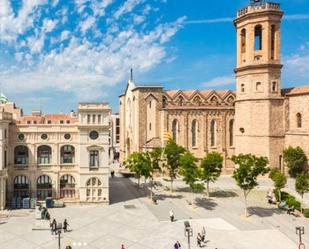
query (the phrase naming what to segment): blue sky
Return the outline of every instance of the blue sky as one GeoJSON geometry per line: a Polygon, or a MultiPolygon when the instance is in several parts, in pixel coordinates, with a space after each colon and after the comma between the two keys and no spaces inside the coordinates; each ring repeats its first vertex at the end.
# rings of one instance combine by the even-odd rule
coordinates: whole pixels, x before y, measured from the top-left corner
{"type": "MultiPolygon", "coordinates": [[[[28,113],[35,108],[41,108],[46,113],[68,112],[76,108],[79,101],[109,101],[114,111],[118,111],[118,95],[124,91],[129,75],[130,68],[134,67],[134,77],[137,84],[160,84],[169,89],[234,89],[235,46],[236,38],[232,21],[238,9],[247,5],[250,0],[223,0],[219,1],[203,0],[50,0],[0,0],[0,88],[5,95],[28,113]]],[[[282,79],[284,87],[309,84],[309,9],[309,3],[305,0],[282,0],[277,2],[281,3],[285,15],[282,25],[282,58],[284,66],[282,79]]]]}

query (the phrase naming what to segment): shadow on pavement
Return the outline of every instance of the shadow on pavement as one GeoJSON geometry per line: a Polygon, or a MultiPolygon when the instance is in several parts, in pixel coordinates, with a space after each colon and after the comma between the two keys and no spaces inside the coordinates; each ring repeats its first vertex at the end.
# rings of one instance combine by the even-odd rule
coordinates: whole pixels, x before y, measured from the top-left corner
{"type": "Polygon", "coordinates": [[[250,217],[251,216],[255,215],[261,217],[270,217],[274,215],[275,214],[284,214],[285,212],[277,208],[272,208],[254,207],[248,207],[248,212],[250,217]]]}
{"type": "Polygon", "coordinates": [[[214,210],[215,208],[218,204],[213,201],[212,199],[200,198],[196,198],[195,201],[195,205],[199,207],[201,207],[207,210],[214,210]]]}
{"type": "Polygon", "coordinates": [[[155,196],[155,197],[157,200],[161,200],[170,199],[168,198],[173,199],[179,199],[183,198],[183,195],[177,194],[179,195],[167,194],[158,194],[158,192],[155,196]]]}
{"type": "Polygon", "coordinates": [[[142,197],[146,197],[148,194],[147,190],[143,187],[142,183],[139,189],[137,185],[130,180],[130,178],[118,177],[113,177],[115,178],[110,178],[109,183],[110,204],[114,204],[140,198],[142,197]]]}
{"type": "Polygon", "coordinates": [[[218,190],[216,191],[210,192],[210,197],[223,198],[225,198],[238,197],[238,194],[233,191],[225,190],[218,190]]]}

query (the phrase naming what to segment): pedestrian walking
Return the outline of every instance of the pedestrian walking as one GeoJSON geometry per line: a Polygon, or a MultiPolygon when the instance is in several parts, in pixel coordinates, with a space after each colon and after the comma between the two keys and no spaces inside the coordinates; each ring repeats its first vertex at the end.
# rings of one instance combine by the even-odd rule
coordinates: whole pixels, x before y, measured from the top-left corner
{"type": "Polygon", "coordinates": [[[54,218],[50,225],[51,229],[51,235],[56,234],[57,223],[55,219],[54,218]]]}
{"type": "Polygon", "coordinates": [[[169,210],[171,211],[169,213],[171,222],[174,222],[174,214],[173,210],[169,210]]]}
{"type": "Polygon", "coordinates": [[[68,227],[69,225],[66,218],[63,223],[63,228],[64,232],[68,232],[68,227]]]}
{"type": "Polygon", "coordinates": [[[174,245],[174,249],[181,249],[181,245],[179,241],[177,241],[174,245]]]}
{"type": "Polygon", "coordinates": [[[115,172],[113,169],[111,172],[111,177],[114,178],[115,172]]]}
{"type": "Polygon", "coordinates": [[[120,249],[125,249],[124,245],[122,244],[120,249]]]}
{"type": "Polygon", "coordinates": [[[202,237],[200,233],[198,233],[197,238],[197,244],[201,249],[202,245],[202,237]]]}
{"type": "Polygon", "coordinates": [[[205,242],[206,238],[206,230],[204,226],[203,227],[201,232],[202,242],[205,242]]]}

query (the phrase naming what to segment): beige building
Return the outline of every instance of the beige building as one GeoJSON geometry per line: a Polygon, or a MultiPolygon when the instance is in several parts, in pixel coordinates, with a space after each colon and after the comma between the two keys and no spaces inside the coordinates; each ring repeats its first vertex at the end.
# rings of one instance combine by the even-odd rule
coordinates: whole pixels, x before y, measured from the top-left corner
{"type": "Polygon", "coordinates": [[[1,194],[0,199],[0,208],[4,209],[5,205],[18,206],[22,198],[29,197],[43,200],[47,197],[51,197],[69,202],[84,202],[109,203],[109,163],[108,159],[109,139],[110,107],[105,103],[79,103],[77,113],[63,114],[48,114],[44,115],[39,111],[33,111],[31,115],[23,115],[21,109],[16,108],[14,104],[9,102],[0,104],[0,173],[1,194]]]}
{"type": "Polygon", "coordinates": [[[120,155],[122,162],[132,151],[140,151],[146,148],[159,147],[163,146],[163,135],[166,130],[172,132],[174,140],[179,144],[187,148],[199,158],[203,157],[211,151],[219,151],[224,157],[224,173],[231,173],[234,167],[229,158],[234,154],[245,153],[251,153],[268,157],[271,166],[283,169],[282,154],[284,148],[288,146],[301,146],[309,156],[309,111],[305,104],[309,102],[309,86],[281,89],[281,71],[282,67],[280,54],[280,27],[283,14],[279,4],[258,0],[252,2],[246,7],[238,11],[234,24],[236,28],[237,38],[236,92],[225,90],[220,91],[208,90],[166,90],[161,86],[141,86],[134,83],[131,77],[124,94],[120,96],[120,118],[121,124],[120,155]]]}

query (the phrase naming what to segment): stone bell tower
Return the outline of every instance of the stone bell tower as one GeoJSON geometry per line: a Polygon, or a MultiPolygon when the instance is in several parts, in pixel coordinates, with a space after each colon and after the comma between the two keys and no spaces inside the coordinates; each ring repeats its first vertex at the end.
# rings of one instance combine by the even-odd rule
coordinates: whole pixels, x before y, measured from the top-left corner
{"type": "Polygon", "coordinates": [[[238,11],[236,20],[234,22],[237,33],[237,66],[235,70],[237,86],[236,85],[237,99],[235,105],[235,134],[236,154],[243,153],[250,153],[268,157],[271,167],[280,167],[284,142],[283,99],[281,95],[281,69],[282,67],[280,55],[280,26],[283,13],[280,8],[280,4],[274,3],[269,3],[262,0],[251,0],[248,6],[238,11]]]}

